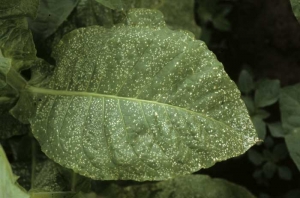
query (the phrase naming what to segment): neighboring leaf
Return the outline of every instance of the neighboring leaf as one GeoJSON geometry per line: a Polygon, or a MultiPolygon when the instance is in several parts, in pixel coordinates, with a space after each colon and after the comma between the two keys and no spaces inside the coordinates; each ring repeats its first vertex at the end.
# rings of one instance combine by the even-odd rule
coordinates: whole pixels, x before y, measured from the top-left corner
{"type": "Polygon", "coordinates": [[[280,102],[279,100],[280,106],[281,118],[282,122],[282,126],[285,131],[285,135],[286,134],[292,133],[295,129],[296,130],[300,129],[300,84],[297,84],[293,86],[284,87],[286,88],[281,89],[280,96],[280,102]]]}
{"type": "Polygon", "coordinates": [[[280,178],[284,180],[291,180],[292,178],[292,173],[290,169],[286,166],[279,166],[278,169],[278,173],[280,178]]]}
{"type": "Polygon", "coordinates": [[[285,136],[284,129],[283,131],[282,123],[280,122],[275,122],[277,123],[273,123],[267,124],[267,125],[272,136],[275,137],[279,137],[277,138],[283,137],[285,136]]]}
{"type": "Polygon", "coordinates": [[[300,149],[299,145],[300,139],[300,84],[296,84],[296,85],[283,88],[280,93],[280,106],[282,125],[286,135],[285,136],[285,141],[289,152],[291,157],[297,166],[300,171],[300,149]]]}
{"type": "MultiPolygon", "coordinates": [[[[7,139],[13,136],[18,135],[22,135],[28,132],[27,127],[21,123],[9,113],[9,109],[13,107],[15,102],[16,102],[16,98],[3,96],[4,97],[0,97],[0,140],[3,139],[7,139]]],[[[0,95],[2,92],[5,96],[6,95],[5,90],[4,92],[1,88],[0,95]]]]}
{"type": "Polygon", "coordinates": [[[251,117],[251,119],[253,123],[257,133],[259,139],[264,140],[266,135],[266,124],[262,119],[262,118],[255,116],[253,117],[251,117]]]}
{"type": "Polygon", "coordinates": [[[261,155],[262,154],[253,149],[249,149],[247,153],[248,153],[248,157],[251,162],[255,165],[257,166],[261,164],[265,161],[264,157],[261,155]]]}
{"type": "Polygon", "coordinates": [[[238,86],[241,92],[246,93],[244,94],[249,94],[254,88],[254,84],[252,75],[246,70],[242,70],[239,76],[238,81],[238,86]]]}
{"type": "Polygon", "coordinates": [[[275,170],[276,172],[277,166],[272,162],[268,162],[264,164],[262,170],[263,168],[263,174],[264,174],[266,178],[270,179],[274,176],[275,170]]]}
{"type": "Polygon", "coordinates": [[[298,129],[293,132],[292,132],[285,136],[285,141],[290,155],[297,167],[299,171],[300,169],[300,144],[299,146],[300,138],[300,130],[298,129]]]}
{"type": "Polygon", "coordinates": [[[0,20],[0,38],[2,38],[0,41],[0,49],[2,52],[3,56],[7,58],[18,59],[24,60],[25,59],[34,59],[36,54],[36,52],[32,37],[30,30],[28,30],[27,26],[27,22],[25,18],[14,18],[12,19],[0,20]]]}
{"type": "Polygon", "coordinates": [[[300,1],[298,0],[290,0],[293,12],[298,21],[300,20],[300,1]]]}
{"type": "Polygon", "coordinates": [[[277,160],[282,160],[286,158],[288,154],[288,153],[285,143],[278,143],[280,144],[276,144],[275,148],[274,146],[273,152],[274,158],[275,156],[277,160]]]}
{"type": "Polygon", "coordinates": [[[260,119],[265,119],[269,117],[270,115],[270,113],[262,109],[257,109],[255,112],[255,117],[262,118],[260,119]]]}
{"type": "Polygon", "coordinates": [[[6,81],[7,75],[8,74],[10,67],[11,69],[11,59],[3,57],[2,52],[1,54],[1,49],[0,51],[0,89],[4,88],[7,84],[6,83],[7,79],[6,81]]]}
{"type": "Polygon", "coordinates": [[[171,198],[190,198],[194,197],[201,198],[215,198],[219,197],[226,198],[255,198],[250,192],[243,187],[227,181],[223,179],[213,179],[206,175],[187,175],[189,176],[180,177],[170,180],[156,183],[152,184],[151,183],[147,184],[131,186],[122,189],[112,186],[107,193],[104,193],[104,196],[110,198],[171,198]]]}
{"type": "Polygon", "coordinates": [[[255,92],[255,105],[258,107],[263,107],[268,106],[273,104],[277,101],[279,97],[280,87],[280,81],[278,80],[264,80],[259,83],[257,88],[255,92]]]}
{"type": "Polygon", "coordinates": [[[76,20],[76,24],[80,27],[85,27],[94,25],[98,25],[106,27],[112,27],[114,23],[113,11],[103,6],[94,0],[80,0],[75,10],[76,11],[75,16],[76,20]]]}
{"type": "Polygon", "coordinates": [[[194,16],[194,0],[163,0],[165,1],[160,0],[156,0],[157,4],[151,5],[155,8],[159,10],[164,14],[164,18],[168,26],[170,26],[174,29],[188,30],[194,34],[197,39],[198,37],[199,39],[201,30],[199,26],[196,24],[194,16]]]}
{"type": "Polygon", "coordinates": [[[55,32],[60,25],[64,22],[75,7],[77,4],[79,0],[40,0],[40,4],[39,5],[36,19],[29,19],[29,27],[37,37],[46,38],[55,32]]]}
{"type": "Polygon", "coordinates": [[[17,181],[17,176],[13,175],[10,165],[7,159],[4,151],[1,145],[0,146],[0,192],[0,197],[6,198],[10,197],[17,198],[29,198],[29,195],[17,184],[16,179],[17,181]]]}
{"type": "Polygon", "coordinates": [[[241,97],[245,104],[247,108],[249,114],[252,115],[255,113],[255,107],[253,99],[247,96],[243,96],[241,97]]]}
{"type": "Polygon", "coordinates": [[[265,147],[269,149],[273,147],[274,145],[274,141],[272,137],[270,136],[266,136],[264,140],[264,143],[265,147]]]}
{"type": "Polygon", "coordinates": [[[48,84],[42,87],[27,86],[23,92],[17,106],[11,112],[22,120],[32,117],[30,121],[33,133],[46,155],[58,163],[83,175],[94,179],[111,180],[121,179],[144,180],[163,180],[197,171],[201,168],[212,166],[215,162],[224,160],[242,154],[257,141],[257,136],[235,84],[229,79],[222,66],[204,44],[184,32],[170,30],[165,25],[162,14],[158,11],[142,9],[135,9],[128,13],[126,25],[119,25],[109,29],[95,26],[76,30],[66,35],[59,44],[53,54],[57,64],[54,73],[50,78],[48,84]],[[24,114],[31,111],[32,115],[24,114]]]}
{"type": "Polygon", "coordinates": [[[223,14],[218,14],[220,15],[215,16],[212,21],[213,24],[215,28],[221,31],[230,31],[231,27],[231,23],[230,25],[229,19],[228,21],[223,14]]]}
{"type": "Polygon", "coordinates": [[[95,0],[98,2],[107,7],[111,9],[117,9],[119,10],[123,8],[123,0],[95,0]]]}
{"type": "Polygon", "coordinates": [[[11,18],[18,17],[29,17],[33,18],[36,16],[37,8],[39,4],[39,0],[1,0],[0,9],[0,19],[8,18],[11,17],[11,18]]]}

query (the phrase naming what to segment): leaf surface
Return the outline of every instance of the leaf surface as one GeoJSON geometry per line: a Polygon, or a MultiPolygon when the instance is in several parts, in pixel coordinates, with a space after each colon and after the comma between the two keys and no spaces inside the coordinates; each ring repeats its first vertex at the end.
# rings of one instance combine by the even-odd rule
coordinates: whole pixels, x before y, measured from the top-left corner
{"type": "Polygon", "coordinates": [[[300,171],[300,148],[299,144],[300,140],[300,84],[296,84],[296,85],[286,87],[283,89],[281,89],[280,96],[280,108],[281,114],[282,126],[285,131],[285,141],[287,145],[287,147],[291,157],[297,166],[300,171]]]}
{"type": "Polygon", "coordinates": [[[19,187],[16,181],[17,180],[17,176],[13,175],[12,170],[9,163],[7,159],[4,151],[1,145],[0,146],[0,192],[0,197],[4,197],[23,198],[29,198],[29,196],[24,190],[19,187]]]}
{"type": "Polygon", "coordinates": [[[38,7],[37,15],[36,19],[29,19],[29,26],[32,31],[38,36],[44,38],[46,38],[56,31],[59,26],[64,22],[75,7],[79,0],[40,0],[39,9],[38,7]]]}
{"type": "Polygon", "coordinates": [[[76,30],[66,35],[57,46],[53,54],[57,64],[54,73],[47,84],[41,87],[30,86],[23,92],[18,104],[12,112],[25,118],[31,115],[20,115],[31,106],[37,108],[30,120],[33,132],[47,156],[62,165],[88,177],[105,180],[129,179],[138,180],[162,180],[189,173],[211,166],[216,162],[242,154],[257,141],[257,136],[235,84],[229,79],[222,66],[201,41],[197,41],[187,33],[179,31],[173,31],[166,27],[162,15],[159,11],[136,9],[128,13],[126,25],[119,25],[109,29],[95,26],[76,30]]]}
{"type": "Polygon", "coordinates": [[[255,198],[252,194],[243,187],[232,183],[222,179],[213,179],[206,175],[187,175],[189,176],[179,177],[171,180],[165,181],[160,182],[152,184],[151,183],[147,184],[131,186],[127,187],[123,189],[119,189],[115,186],[110,187],[110,192],[105,193],[105,197],[112,198],[171,198],[169,197],[176,198],[190,197],[205,198],[215,198],[219,197],[226,198],[255,198]]]}

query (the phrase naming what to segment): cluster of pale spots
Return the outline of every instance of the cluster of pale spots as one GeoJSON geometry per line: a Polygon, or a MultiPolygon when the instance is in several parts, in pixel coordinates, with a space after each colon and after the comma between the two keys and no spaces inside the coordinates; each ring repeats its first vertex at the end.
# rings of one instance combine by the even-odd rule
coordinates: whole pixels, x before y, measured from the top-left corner
{"type": "Polygon", "coordinates": [[[41,87],[31,87],[27,89],[39,96],[35,117],[30,120],[34,136],[38,139],[44,152],[53,160],[81,174],[95,179],[110,180],[122,179],[143,180],[163,180],[179,175],[187,174],[212,165],[216,162],[242,154],[255,143],[257,137],[245,107],[240,98],[240,93],[224,71],[222,66],[207,48],[203,42],[194,40],[189,34],[168,29],[164,23],[162,14],[158,11],[142,9],[135,9],[128,13],[126,24],[116,26],[110,29],[95,26],[76,30],[66,35],[60,42],[53,53],[57,66],[47,86],[41,87]]]}

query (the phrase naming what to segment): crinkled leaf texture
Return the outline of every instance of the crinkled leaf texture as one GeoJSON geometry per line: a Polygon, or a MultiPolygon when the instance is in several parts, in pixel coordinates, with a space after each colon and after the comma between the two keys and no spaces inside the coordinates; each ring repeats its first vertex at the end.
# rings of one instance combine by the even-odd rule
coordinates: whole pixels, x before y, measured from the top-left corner
{"type": "Polygon", "coordinates": [[[240,92],[224,71],[223,66],[207,48],[203,42],[195,40],[191,35],[180,31],[173,31],[166,27],[162,14],[158,10],[134,9],[128,13],[126,24],[116,26],[110,29],[97,26],[78,29],[66,35],[52,53],[57,65],[48,83],[41,87],[28,86],[21,94],[21,98],[12,112],[15,116],[19,115],[23,119],[29,116],[33,134],[37,139],[46,155],[58,163],[79,173],[94,179],[111,180],[125,179],[140,180],[163,180],[193,172],[211,166],[216,162],[242,154],[257,141],[257,136],[246,109],[240,98],[240,92]],[[23,112],[29,112],[29,108],[35,108],[31,115],[22,115],[23,112]]]}
{"type": "Polygon", "coordinates": [[[172,180],[164,181],[156,183],[151,183],[126,187],[123,189],[121,189],[116,186],[112,186],[104,193],[105,197],[112,198],[171,198],[169,197],[176,198],[232,198],[255,198],[251,193],[241,186],[232,183],[222,179],[213,179],[206,175],[187,175],[189,176],[179,177],[172,180]]]}
{"type": "Polygon", "coordinates": [[[7,159],[4,151],[1,145],[0,146],[0,197],[6,198],[10,197],[17,198],[29,198],[29,196],[24,190],[20,188],[16,181],[17,180],[17,176],[13,175],[12,170],[9,163],[7,159]]]}

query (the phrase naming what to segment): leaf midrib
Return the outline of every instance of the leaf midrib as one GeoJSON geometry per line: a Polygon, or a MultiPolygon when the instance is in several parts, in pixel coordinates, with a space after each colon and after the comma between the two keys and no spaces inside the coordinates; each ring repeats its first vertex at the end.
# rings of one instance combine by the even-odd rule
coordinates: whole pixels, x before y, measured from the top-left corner
{"type": "Polygon", "coordinates": [[[75,91],[57,90],[36,87],[28,85],[27,86],[24,90],[25,91],[35,93],[50,95],[55,95],[74,96],[78,96],[93,97],[104,98],[115,99],[120,100],[120,99],[137,102],[140,103],[142,102],[147,103],[161,105],[180,110],[188,112],[192,114],[195,114],[207,119],[211,120],[214,122],[220,123],[220,124],[230,128],[231,130],[236,131],[236,129],[234,129],[229,125],[225,124],[225,123],[208,116],[202,113],[193,111],[182,107],[176,106],[171,105],[166,103],[161,103],[156,101],[140,99],[135,98],[118,96],[105,94],[96,93],[88,92],[75,91]]]}

